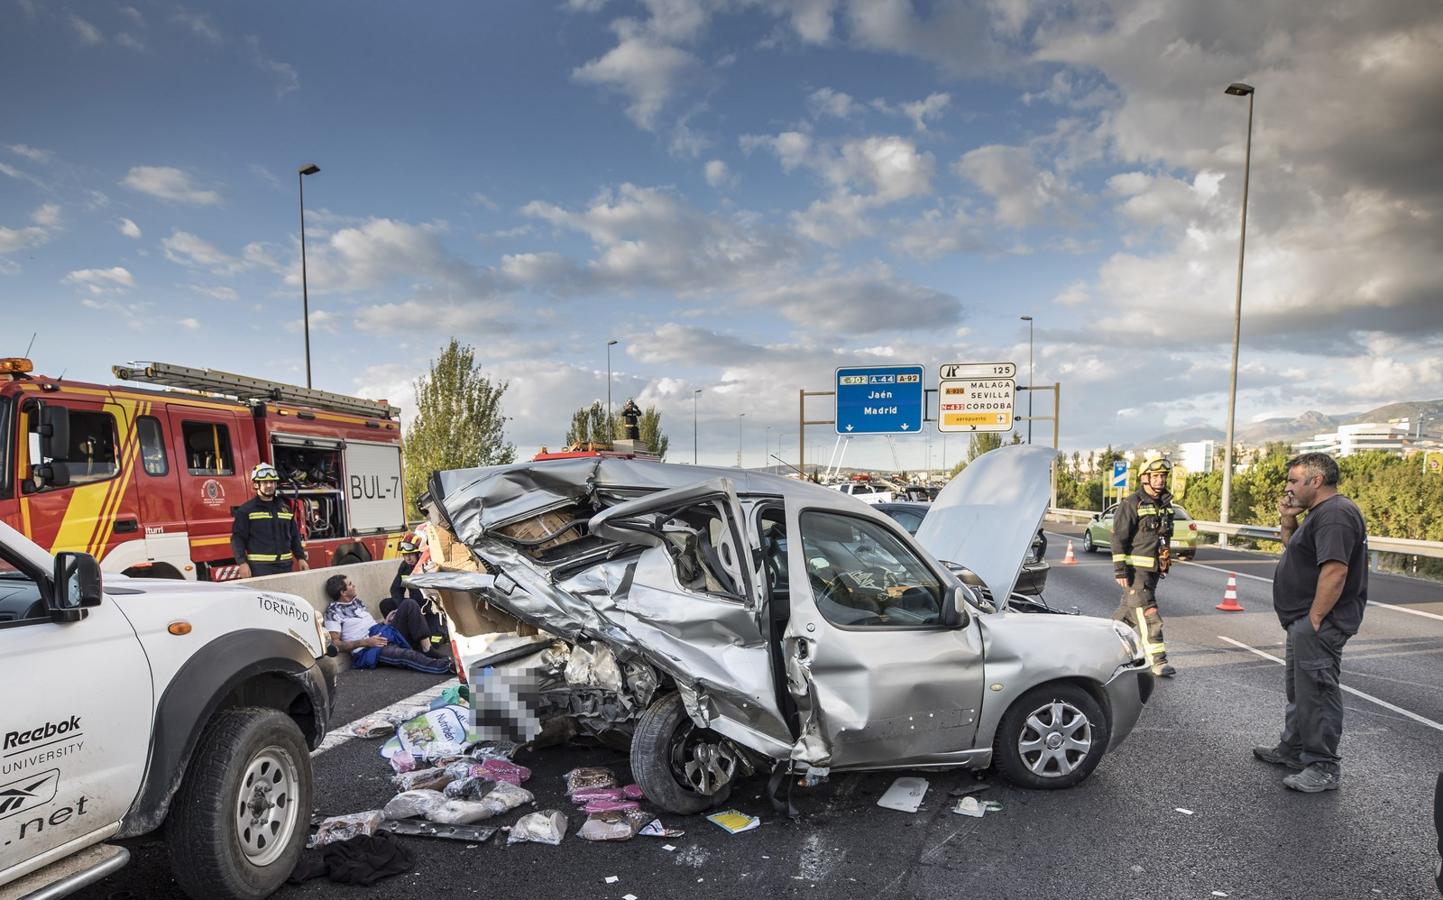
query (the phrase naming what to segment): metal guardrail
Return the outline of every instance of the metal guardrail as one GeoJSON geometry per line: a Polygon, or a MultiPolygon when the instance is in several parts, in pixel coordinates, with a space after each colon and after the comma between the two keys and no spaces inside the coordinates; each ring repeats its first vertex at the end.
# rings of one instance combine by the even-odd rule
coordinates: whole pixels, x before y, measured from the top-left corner
{"type": "MultiPolygon", "coordinates": [[[[1369,551],[1391,553],[1430,558],[1443,558],[1443,542],[1368,536],[1368,547],[1369,551]]],[[[1280,541],[1280,529],[1275,527],[1215,522],[1200,520],[1191,520],[1199,532],[1273,541],[1280,541]]],[[[1049,516],[1072,523],[1082,520],[1089,521],[1097,515],[1097,511],[1053,508],[1048,511],[1049,516]]]]}

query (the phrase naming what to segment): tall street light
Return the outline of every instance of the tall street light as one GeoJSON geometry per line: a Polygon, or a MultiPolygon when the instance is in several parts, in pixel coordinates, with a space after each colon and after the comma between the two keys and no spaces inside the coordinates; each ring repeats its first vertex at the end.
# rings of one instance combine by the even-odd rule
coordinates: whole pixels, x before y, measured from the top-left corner
{"type": "Polygon", "coordinates": [[[300,204],[300,225],[303,293],[303,326],[305,346],[306,386],[312,388],[312,371],[310,353],[307,274],[304,220],[304,177],[318,173],[320,169],[315,163],[309,163],[298,168],[298,180],[300,204]]]}
{"type": "Polygon", "coordinates": [[[738,414],[738,440],[737,463],[737,467],[741,468],[743,464],[743,419],[747,413],[743,412],[738,414]]]}
{"type": "Polygon", "coordinates": [[[693,394],[693,461],[694,465],[698,465],[698,441],[697,418],[697,398],[702,393],[702,389],[694,389],[693,394]]]}
{"type": "MultiPolygon", "coordinates": [[[[1247,211],[1250,169],[1251,139],[1255,90],[1253,86],[1243,83],[1233,83],[1224,90],[1228,96],[1248,97],[1248,119],[1242,200],[1239,249],[1236,284],[1233,338],[1230,377],[1225,452],[1220,515],[1220,522],[1226,525],[1229,521],[1231,488],[1233,469],[1235,416],[1241,317],[1241,310],[1247,211]]],[[[1227,534],[1219,534],[1219,546],[1228,546],[1227,534]]]]}
{"type": "Polygon", "coordinates": [[[607,345],[607,392],[606,425],[607,430],[606,443],[611,444],[614,439],[614,426],[612,420],[612,380],[611,357],[611,347],[619,343],[617,339],[609,339],[607,345]]]}
{"type": "Polygon", "coordinates": [[[1024,315],[1019,318],[1028,323],[1029,331],[1029,367],[1028,390],[1028,420],[1027,443],[1032,444],[1032,421],[1033,409],[1032,398],[1033,392],[1032,387],[1034,379],[1033,362],[1033,317],[1029,315],[1024,315]]]}

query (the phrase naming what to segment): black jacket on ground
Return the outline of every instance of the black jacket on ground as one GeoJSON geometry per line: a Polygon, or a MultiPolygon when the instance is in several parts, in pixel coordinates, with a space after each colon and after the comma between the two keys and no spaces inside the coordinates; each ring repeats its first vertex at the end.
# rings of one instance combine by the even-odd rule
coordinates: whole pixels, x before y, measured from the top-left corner
{"type": "Polygon", "coordinates": [[[231,540],[231,545],[236,562],[259,563],[287,562],[293,559],[305,559],[306,555],[290,503],[278,495],[270,501],[264,501],[257,495],[235,510],[231,540]]]}
{"type": "Polygon", "coordinates": [[[1158,572],[1158,558],[1162,549],[1168,547],[1173,531],[1172,493],[1164,490],[1156,499],[1140,488],[1120,502],[1115,509],[1111,540],[1112,558],[1115,577],[1131,578],[1135,571],[1158,572]]]}

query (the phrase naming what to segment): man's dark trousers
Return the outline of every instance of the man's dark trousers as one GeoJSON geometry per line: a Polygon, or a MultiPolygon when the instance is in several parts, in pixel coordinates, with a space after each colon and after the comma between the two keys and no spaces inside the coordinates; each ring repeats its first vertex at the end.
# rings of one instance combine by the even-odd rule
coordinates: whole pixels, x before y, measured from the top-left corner
{"type": "Polygon", "coordinates": [[[260,577],[293,572],[294,564],[293,559],[279,562],[255,562],[249,563],[252,577],[260,577]]]}
{"type": "Polygon", "coordinates": [[[1340,773],[1338,746],[1343,724],[1342,690],[1340,686],[1341,654],[1349,636],[1325,619],[1321,630],[1315,631],[1307,616],[1291,622],[1286,629],[1285,688],[1286,692],[1285,722],[1279,748],[1307,765],[1314,765],[1335,775],[1340,773]]]}

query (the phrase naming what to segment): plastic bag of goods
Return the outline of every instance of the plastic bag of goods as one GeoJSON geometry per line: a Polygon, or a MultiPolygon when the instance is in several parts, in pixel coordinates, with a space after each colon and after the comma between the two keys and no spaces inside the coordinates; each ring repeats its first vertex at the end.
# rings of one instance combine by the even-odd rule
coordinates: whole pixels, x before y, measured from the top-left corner
{"type": "Polygon", "coordinates": [[[577,792],[611,789],[618,787],[618,782],[614,774],[609,769],[592,767],[582,767],[571,770],[563,776],[566,786],[566,796],[575,800],[577,792]]]}
{"type": "Polygon", "coordinates": [[[386,805],[382,811],[387,820],[396,820],[428,816],[433,810],[438,808],[448,800],[443,794],[434,790],[423,789],[405,791],[394,796],[386,805]]]}
{"type": "Polygon", "coordinates": [[[374,835],[385,819],[380,809],[363,812],[327,818],[320,823],[317,832],[307,841],[307,847],[315,847],[347,840],[363,835],[374,835]]]}
{"type": "Polygon", "coordinates": [[[512,826],[508,839],[508,844],[532,842],[554,845],[559,845],[564,837],[568,823],[567,817],[561,812],[556,810],[544,810],[525,815],[512,826]]]}

